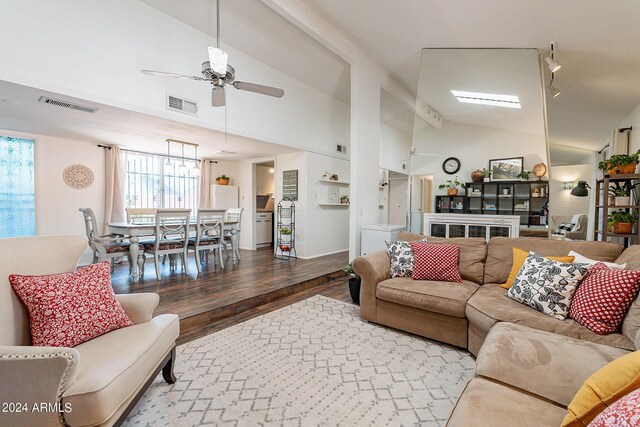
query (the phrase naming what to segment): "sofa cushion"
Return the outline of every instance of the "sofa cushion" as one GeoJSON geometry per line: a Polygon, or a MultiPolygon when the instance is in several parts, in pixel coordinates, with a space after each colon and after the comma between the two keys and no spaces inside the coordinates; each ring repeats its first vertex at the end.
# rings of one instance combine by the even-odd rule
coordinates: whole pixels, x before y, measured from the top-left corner
{"type": "Polygon", "coordinates": [[[602,367],[586,379],[568,406],[568,412],[563,420],[562,427],[580,427],[589,423],[606,408],[624,396],[640,387],[640,349],[616,359],[602,367]]]}
{"type": "Polygon", "coordinates": [[[133,392],[143,385],[174,344],[179,334],[179,321],[177,315],[167,314],[157,316],[150,321],[114,331],[77,346],[80,357],[76,381],[63,395],[63,404],[70,403],[73,410],[65,415],[65,421],[70,425],[98,425],[107,421],[116,413],[123,402],[127,402],[133,392]]]}
{"type": "Polygon", "coordinates": [[[526,391],[545,398],[564,406],[568,405],[586,378],[606,364],[629,353],[628,351],[548,332],[538,330],[525,326],[501,321],[491,329],[477,357],[476,374],[526,391]]]}
{"type": "Polygon", "coordinates": [[[604,242],[566,241],[532,238],[517,238],[495,237],[490,240],[488,247],[484,273],[484,283],[505,283],[511,270],[512,248],[516,247],[528,251],[532,251],[549,256],[565,256],[572,250],[592,259],[600,261],[614,262],[622,252],[623,246],[619,244],[604,242]]]}
{"type": "Polygon", "coordinates": [[[470,281],[465,280],[461,283],[434,281],[417,281],[410,278],[393,278],[378,283],[376,291],[376,298],[406,306],[456,317],[465,318],[465,306],[467,301],[480,286],[470,281]]]}
{"type": "Polygon", "coordinates": [[[512,285],[507,292],[507,296],[536,310],[560,320],[564,320],[568,315],[571,302],[578,283],[588,272],[587,266],[583,264],[565,263],[543,257],[533,252],[529,252],[526,260],[512,285]]]}
{"type": "MultiPolygon", "coordinates": [[[[509,289],[512,285],[525,262],[529,253],[530,252],[514,247],[512,255],[512,266],[508,277],[505,283],[500,286],[505,289],[509,289]]],[[[539,254],[542,256],[550,259],[556,261],[569,263],[574,262],[574,256],[552,257],[548,257],[543,254],[539,254]]]]}
{"type": "Polygon", "coordinates": [[[613,426],[624,427],[628,427],[637,426],[640,422],[640,388],[630,393],[617,401],[602,412],[588,425],[591,427],[609,427],[613,426]]]}
{"type": "Polygon", "coordinates": [[[481,378],[473,378],[466,386],[453,409],[446,426],[451,427],[511,427],[515,426],[524,427],[558,426],[567,411],[563,408],[510,387],[481,378]]]}
{"type": "Polygon", "coordinates": [[[635,350],[633,342],[619,332],[607,335],[598,335],[571,319],[559,320],[546,315],[523,305],[506,297],[506,291],[497,284],[485,284],[479,288],[469,300],[466,309],[466,315],[470,323],[486,333],[496,322],[510,322],[520,324],[544,331],[553,332],[570,337],[598,343],[629,350],[635,350]]]}
{"type": "MultiPolygon", "coordinates": [[[[635,339],[637,333],[640,329],[640,294],[632,304],[622,324],[622,333],[631,340],[635,339]]],[[[620,264],[625,263],[626,265],[625,269],[632,270],[640,270],[640,245],[632,245],[625,250],[622,254],[615,262],[620,264]]]]}
{"type": "Polygon", "coordinates": [[[390,263],[390,277],[411,277],[414,266],[414,253],[410,242],[400,241],[393,242],[387,242],[387,251],[390,263]]]}
{"type": "Polygon", "coordinates": [[[101,263],[92,264],[67,273],[37,276],[10,275],[9,279],[13,288],[27,308],[29,313],[32,342],[34,346],[64,347],[72,347],[114,330],[134,324],[127,316],[114,294],[110,279],[110,263],[106,261],[101,263]]]}
{"type": "Polygon", "coordinates": [[[410,243],[414,256],[414,265],[411,277],[414,280],[426,280],[441,281],[461,283],[462,279],[460,276],[458,265],[460,248],[458,245],[449,244],[445,245],[439,244],[437,245],[424,242],[412,242],[410,243]]]}
{"type": "Polygon", "coordinates": [[[485,261],[487,253],[487,244],[485,239],[481,238],[448,238],[428,237],[427,242],[433,244],[454,244],[460,246],[459,269],[462,279],[474,282],[478,284],[482,284],[485,265],[485,261]]]}
{"type": "Polygon", "coordinates": [[[630,305],[637,296],[640,276],[640,271],[624,270],[617,270],[611,269],[602,263],[598,263],[590,269],[589,273],[576,292],[570,311],[570,316],[582,325],[598,334],[608,334],[618,330],[630,305]]]}

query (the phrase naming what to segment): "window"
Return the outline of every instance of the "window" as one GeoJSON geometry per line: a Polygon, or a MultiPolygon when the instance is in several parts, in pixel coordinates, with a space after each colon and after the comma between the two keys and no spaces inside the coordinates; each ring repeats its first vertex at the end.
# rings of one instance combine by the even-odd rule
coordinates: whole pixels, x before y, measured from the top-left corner
{"type": "Polygon", "coordinates": [[[192,170],[195,161],[185,160],[186,173],[182,173],[181,169],[182,159],[170,159],[168,166],[164,157],[129,152],[125,152],[124,156],[125,172],[125,207],[148,208],[188,208],[192,210],[192,216],[195,217],[198,205],[198,176],[193,175],[192,170]]]}
{"type": "Polygon", "coordinates": [[[0,238],[34,235],[36,234],[35,219],[34,153],[34,140],[0,136],[0,238]]]}

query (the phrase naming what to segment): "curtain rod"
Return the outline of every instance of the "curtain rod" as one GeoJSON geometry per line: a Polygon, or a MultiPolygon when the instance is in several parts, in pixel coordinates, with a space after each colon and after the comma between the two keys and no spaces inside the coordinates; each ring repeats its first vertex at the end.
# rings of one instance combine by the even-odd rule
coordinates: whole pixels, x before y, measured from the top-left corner
{"type": "MultiPolygon", "coordinates": [[[[120,150],[122,151],[134,153],[161,157],[164,158],[169,158],[174,159],[181,160],[184,159],[180,156],[172,156],[174,155],[169,156],[165,154],[152,153],[148,152],[141,151],[121,148],[120,150]]],[[[111,150],[113,146],[98,144],[97,146],[104,149],[111,150]]],[[[215,160],[205,159],[210,161],[212,163],[216,164],[219,162],[215,160]]],[[[194,161],[193,158],[185,157],[185,160],[194,161]]],[[[203,160],[197,159],[195,161],[200,162],[203,160]]]]}

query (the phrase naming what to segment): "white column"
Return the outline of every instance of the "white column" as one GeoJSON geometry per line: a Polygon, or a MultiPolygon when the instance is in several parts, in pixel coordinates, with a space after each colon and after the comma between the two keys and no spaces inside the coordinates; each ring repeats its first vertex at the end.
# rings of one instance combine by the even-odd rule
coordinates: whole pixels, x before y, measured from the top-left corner
{"type": "Polygon", "coordinates": [[[360,255],[360,237],[362,225],[378,223],[378,178],[380,134],[380,84],[382,72],[378,65],[367,55],[362,51],[358,49],[355,61],[351,64],[351,126],[350,159],[351,163],[350,186],[350,202],[349,255],[351,260],[360,255]]]}

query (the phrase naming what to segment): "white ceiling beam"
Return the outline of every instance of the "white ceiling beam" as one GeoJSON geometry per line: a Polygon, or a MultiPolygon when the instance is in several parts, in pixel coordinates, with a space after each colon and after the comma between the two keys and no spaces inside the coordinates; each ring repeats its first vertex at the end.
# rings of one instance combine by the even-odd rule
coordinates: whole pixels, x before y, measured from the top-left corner
{"type": "Polygon", "coordinates": [[[287,20],[295,25],[318,42],[348,63],[352,64],[356,61],[357,48],[353,43],[310,8],[299,0],[262,0],[262,2],[271,8],[287,20]]]}

